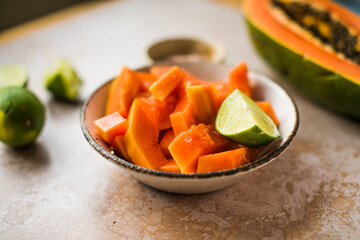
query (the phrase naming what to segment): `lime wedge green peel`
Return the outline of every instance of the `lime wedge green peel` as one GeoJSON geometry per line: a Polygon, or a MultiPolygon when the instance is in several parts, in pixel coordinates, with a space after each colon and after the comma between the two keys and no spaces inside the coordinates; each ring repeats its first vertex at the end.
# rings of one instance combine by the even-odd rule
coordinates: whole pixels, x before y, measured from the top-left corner
{"type": "Polygon", "coordinates": [[[23,87],[25,87],[27,83],[28,79],[28,75],[26,70],[24,66],[17,64],[10,64],[8,65],[4,65],[0,66],[0,88],[12,86],[23,87]]]}
{"type": "Polygon", "coordinates": [[[270,118],[254,101],[239,90],[234,90],[224,101],[218,111],[215,123],[216,130],[222,135],[236,143],[251,147],[257,147],[266,145],[270,143],[280,136],[280,134],[276,126],[270,118]]]}
{"type": "Polygon", "coordinates": [[[25,88],[19,87],[6,87],[0,89],[0,141],[12,147],[16,148],[23,147],[32,143],[36,140],[43,127],[45,119],[45,107],[37,97],[30,91],[25,88]]]}
{"type": "Polygon", "coordinates": [[[56,66],[54,70],[46,74],[45,87],[53,94],[55,98],[65,101],[75,101],[78,97],[82,83],[81,79],[78,76],[75,70],[70,63],[63,59],[59,59],[56,63],[56,66]]]}

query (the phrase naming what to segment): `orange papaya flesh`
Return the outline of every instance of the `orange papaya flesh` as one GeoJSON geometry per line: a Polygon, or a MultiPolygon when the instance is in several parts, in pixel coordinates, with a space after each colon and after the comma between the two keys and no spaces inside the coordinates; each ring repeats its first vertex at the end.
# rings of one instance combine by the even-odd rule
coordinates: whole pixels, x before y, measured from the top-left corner
{"type": "MultiPolygon", "coordinates": [[[[169,114],[174,107],[175,106],[171,106],[171,104],[166,104],[171,101],[161,101],[151,96],[149,97],[139,97],[138,100],[142,103],[140,104],[147,116],[156,126],[159,130],[167,129],[171,127],[171,123],[170,121],[169,114]]],[[[174,99],[170,102],[174,105],[174,99]]]]}
{"type": "Polygon", "coordinates": [[[154,66],[150,68],[150,73],[157,78],[157,79],[161,77],[167,72],[168,72],[171,67],[169,66],[154,66]]]}
{"type": "Polygon", "coordinates": [[[148,92],[149,91],[149,87],[157,80],[157,77],[150,73],[142,72],[136,72],[136,76],[139,81],[140,81],[140,91],[148,92]]]}
{"type": "Polygon", "coordinates": [[[164,100],[177,86],[183,82],[185,75],[185,74],[181,69],[176,66],[173,66],[162,76],[149,87],[149,91],[157,98],[160,100],[164,100]]]}
{"type": "Polygon", "coordinates": [[[193,86],[190,86],[186,87],[186,94],[189,101],[189,104],[193,107],[194,113],[199,123],[208,124],[209,124],[213,123],[216,115],[215,108],[212,97],[209,93],[210,91],[209,86],[197,85],[193,86]]]}
{"type": "MultiPolygon", "coordinates": [[[[165,73],[169,71],[171,67],[167,66],[154,66],[150,68],[150,73],[157,78],[158,78],[162,77],[165,73]]],[[[186,74],[185,75],[184,81],[187,82],[191,82],[197,84],[201,84],[207,82],[196,77],[190,73],[184,70],[182,71],[186,74]]]]}
{"type": "MultiPolygon", "coordinates": [[[[309,31],[300,24],[295,23],[296,27],[288,21],[289,17],[284,13],[282,21],[278,17],[278,13],[283,11],[272,3],[279,1],[267,0],[245,0],[243,7],[244,15],[247,21],[248,28],[255,47],[267,62],[276,70],[285,76],[284,80],[286,80],[298,90],[316,102],[337,112],[351,117],[356,119],[360,119],[360,110],[355,103],[360,102],[360,38],[357,37],[357,43],[347,44],[338,44],[343,46],[342,50],[347,51],[349,48],[349,53],[353,53],[353,57],[348,58],[344,54],[337,52],[336,48],[323,43],[319,40],[315,40],[317,35],[309,31]]],[[[341,41],[346,41],[355,37],[360,35],[360,19],[357,15],[335,3],[331,1],[319,0],[313,0],[310,5],[309,11],[313,11],[312,7],[321,11],[323,16],[329,16],[331,21],[343,26],[347,31],[339,32],[336,38],[341,41]]],[[[320,24],[326,23],[320,19],[314,28],[325,32],[327,25],[321,30],[320,24]]],[[[299,15],[300,18],[309,19],[309,12],[304,11],[305,15],[299,15]]],[[[329,37],[334,36],[333,30],[328,32],[329,37]]],[[[292,0],[287,2],[291,4],[292,0]]]]}
{"type": "Polygon", "coordinates": [[[193,125],[197,123],[193,108],[189,102],[189,100],[187,96],[186,91],[184,87],[182,87],[179,91],[177,102],[174,111],[170,116],[170,120],[175,136],[179,135],[182,132],[186,130],[192,126],[193,125]]]}
{"type": "Polygon", "coordinates": [[[280,125],[279,121],[274,111],[270,102],[268,101],[255,101],[256,104],[270,117],[277,127],[280,125]]]}
{"type": "Polygon", "coordinates": [[[218,171],[226,170],[238,167],[250,163],[250,162],[247,158],[247,149],[248,148],[244,147],[243,148],[239,148],[234,150],[230,150],[214,154],[205,155],[199,157],[197,169],[197,173],[202,173],[218,171]]]}
{"type": "Polygon", "coordinates": [[[173,158],[178,165],[182,173],[195,173],[197,168],[198,158],[203,155],[219,152],[225,150],[229,145],[229,141],[216,132],[212,127],[202,124],[198,124],[193,126],[189,129],[179,134],[171,143],[168,148],[173,158]]]}
{"type": "Polygon", "coordinates": [[[172,159],[170,159],[168,163],[164,165],[159,168],[160,171],[170,172],[177,173],[181,173],[180,169],[176,162],[172,159]]]}
{"type": "Polygon", "coordinates": [[[215,110],[216,114],[217,112],[220,107],[222,103],[230,93],[229,84],[226,82],[210,82],[206,85],[208,86],[206,89],[211,97],[214,105],[215,110]]]}
{"type": "Polygon", "coordinates": [[[119,135],[115,137],[112,145],[116,153],[117,153],[124,158],[124,159],[129,161],[130,158],[129,157],[127,153],[126,148],[124,141],[124,135],[119,135]]]}
{"type": "Polygon", "coordinates": [[[144,111],[140,101],[137,99],[135,99],[131,107],[128,120],[128,129],[124,136],[124,141],[128,156],[136,165],[147,168],[152,169],[157,169],[163,165],[169,162],[168,161],[162,152],[158,143],[158,139],[159,131],[154,123],[149,119],[144,111]]]}
{"type": "Polygon", "coordinates": [[[161,150],[167,158],[171,158],[172,157],[168,148],[168,147],[173,140],[174,140],[175,136],[174,131],[172,129],[168,129],[170,130],[167,130],[161,139],[160,143],[160,148],[161,150]]]}
{"type": "Polygon", "coordinates": [[[242,62],[233,69],[231,71],[229,75],[230,92],[231,92],[236,89],[238,89],[244,93],[248,96],[251,97],[251,90],[250,83],[248,77],[247,70],[247,66],[245,62],[242,62]]]}
{"type": "Polygon", "coordinates": [[[103,140],[109,144],[112,144],[114,138],[118,135],[124,134],[127,129],[127,122],[118,112],[114,112],[114,113],[107,115],[106,116],[94,121],[94,125],[95,125],[98,131],[98,133],[103,140]]]}
{"type": "Polygon", "coordinates": [[[136,76],[135,72],[131,70],[124,66],[119,75],[112,81],[109,92],[106,106],[105,115],[107,115],[115,112],[119,112],[122,117],[127,118],[130,107],[135,97],[138,93],[140,89],[140,83],[136,76]]]}

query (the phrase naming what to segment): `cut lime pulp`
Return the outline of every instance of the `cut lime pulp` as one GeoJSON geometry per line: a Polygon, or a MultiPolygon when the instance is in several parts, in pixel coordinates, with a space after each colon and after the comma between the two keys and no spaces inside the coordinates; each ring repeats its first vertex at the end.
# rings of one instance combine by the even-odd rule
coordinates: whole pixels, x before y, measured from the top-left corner
{"type": "Polygon", "coordinates": [[[224,101],[218,111],[215,123],[216,130],[222,135],[234,142],[240,144],[251,147],[257,147],[266,145],[278,138],[280,134],[276,126],[271,119],[254,101],[239,90],[234,90],[224,101]]]}
{"type": "Polygon", "coordinates": [[[7,65],[4,65],[0,66],[0,88],[12,86],[22,87],[26,86],[28,79],[28,75],[26,70],[24,66],[17,64],[11,64],[7,65]]]}
{"type": "Polygon", "coordinates": [[[51,72],[46,75],[45,83],[45,87],[58,99],[65,101],[75,101],[79,94],[80,89],[82,82],[72,65],[65,60],[59,59],[56,63],[56,68],[51,72]]]}

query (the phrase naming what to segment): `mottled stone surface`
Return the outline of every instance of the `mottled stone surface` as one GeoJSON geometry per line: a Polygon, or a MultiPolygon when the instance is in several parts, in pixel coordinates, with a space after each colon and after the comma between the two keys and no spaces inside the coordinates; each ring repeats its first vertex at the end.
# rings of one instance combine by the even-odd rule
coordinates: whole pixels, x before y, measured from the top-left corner
{"type": "Polygon", "coordinates": [[[47,108],[47,123],[36,144],[21,151],[15,151],[0,144],[0,239],[198,239],[360,239],[360,199],[359,195],[360,173],[360,123],[346,119],[321,108],[299,95],[267,67],[253,50],[249,42],[242,17],[237,10],[208,1],[194,1],[139,0],[114,2],[34,32],[16,40],[0,45],[0,64],[11,62],[23,63],[30,72],[30,88],[43,100],[47,108]],[[300,112],[300,129],[291,147],[275,162],[243,177],[241,182],[224,190],[208,194],[191,196],[177,195],[158,191],[143,185],[124,173],[120,168],[102,159],[88,144],[82,135],[79,122],[80,104],[72,105],[53,101],[43,87],[43,74],[53,63],[58,56],[64,56],[74,64],[85,83],[82,95],[83,99],[105,81],[115,75],[124,64],[132,68],[139,67],[147,63],[144,52],[149,43],[156,39],[176,35],[208,36],[224,42],[228,52],[227,63],[236,63],[245,60],[251,68],[271,76],[294,96],[300,112]]]}

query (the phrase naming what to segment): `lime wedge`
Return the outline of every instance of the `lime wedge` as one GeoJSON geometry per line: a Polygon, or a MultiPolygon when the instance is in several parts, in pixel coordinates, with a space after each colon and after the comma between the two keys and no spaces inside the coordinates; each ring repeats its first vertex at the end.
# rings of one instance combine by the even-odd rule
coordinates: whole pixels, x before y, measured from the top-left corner
{"type": "Polygon", "coordinates": [[[254,101],[239,90],[234,90],[224,101],[218,111],[215,123],[216,130],[222,135],[236,143],[251,147],[256,147],[266,145],[270,143],[280,136],[280,134],[276,126],[270,118],[254,101]]]}
{"type": "Polygon", "coordinates": [[[28,75],[26,70],[24,66],[17,64],[8,64],[10,65],[6,65],[0,66],[0,88],[12,86],[22,87],[26,86],[28,78],[28,75]]]}
{"type": "Polygon", "coordinates": [[[56,63],[55,69],[47,74],[46,75],[45,83],[45,87],[58,99],[65,101],[75,101],[78,97],[80,89],[82,82],[72,65],[65,60],[59,59],[56,63]]]}

